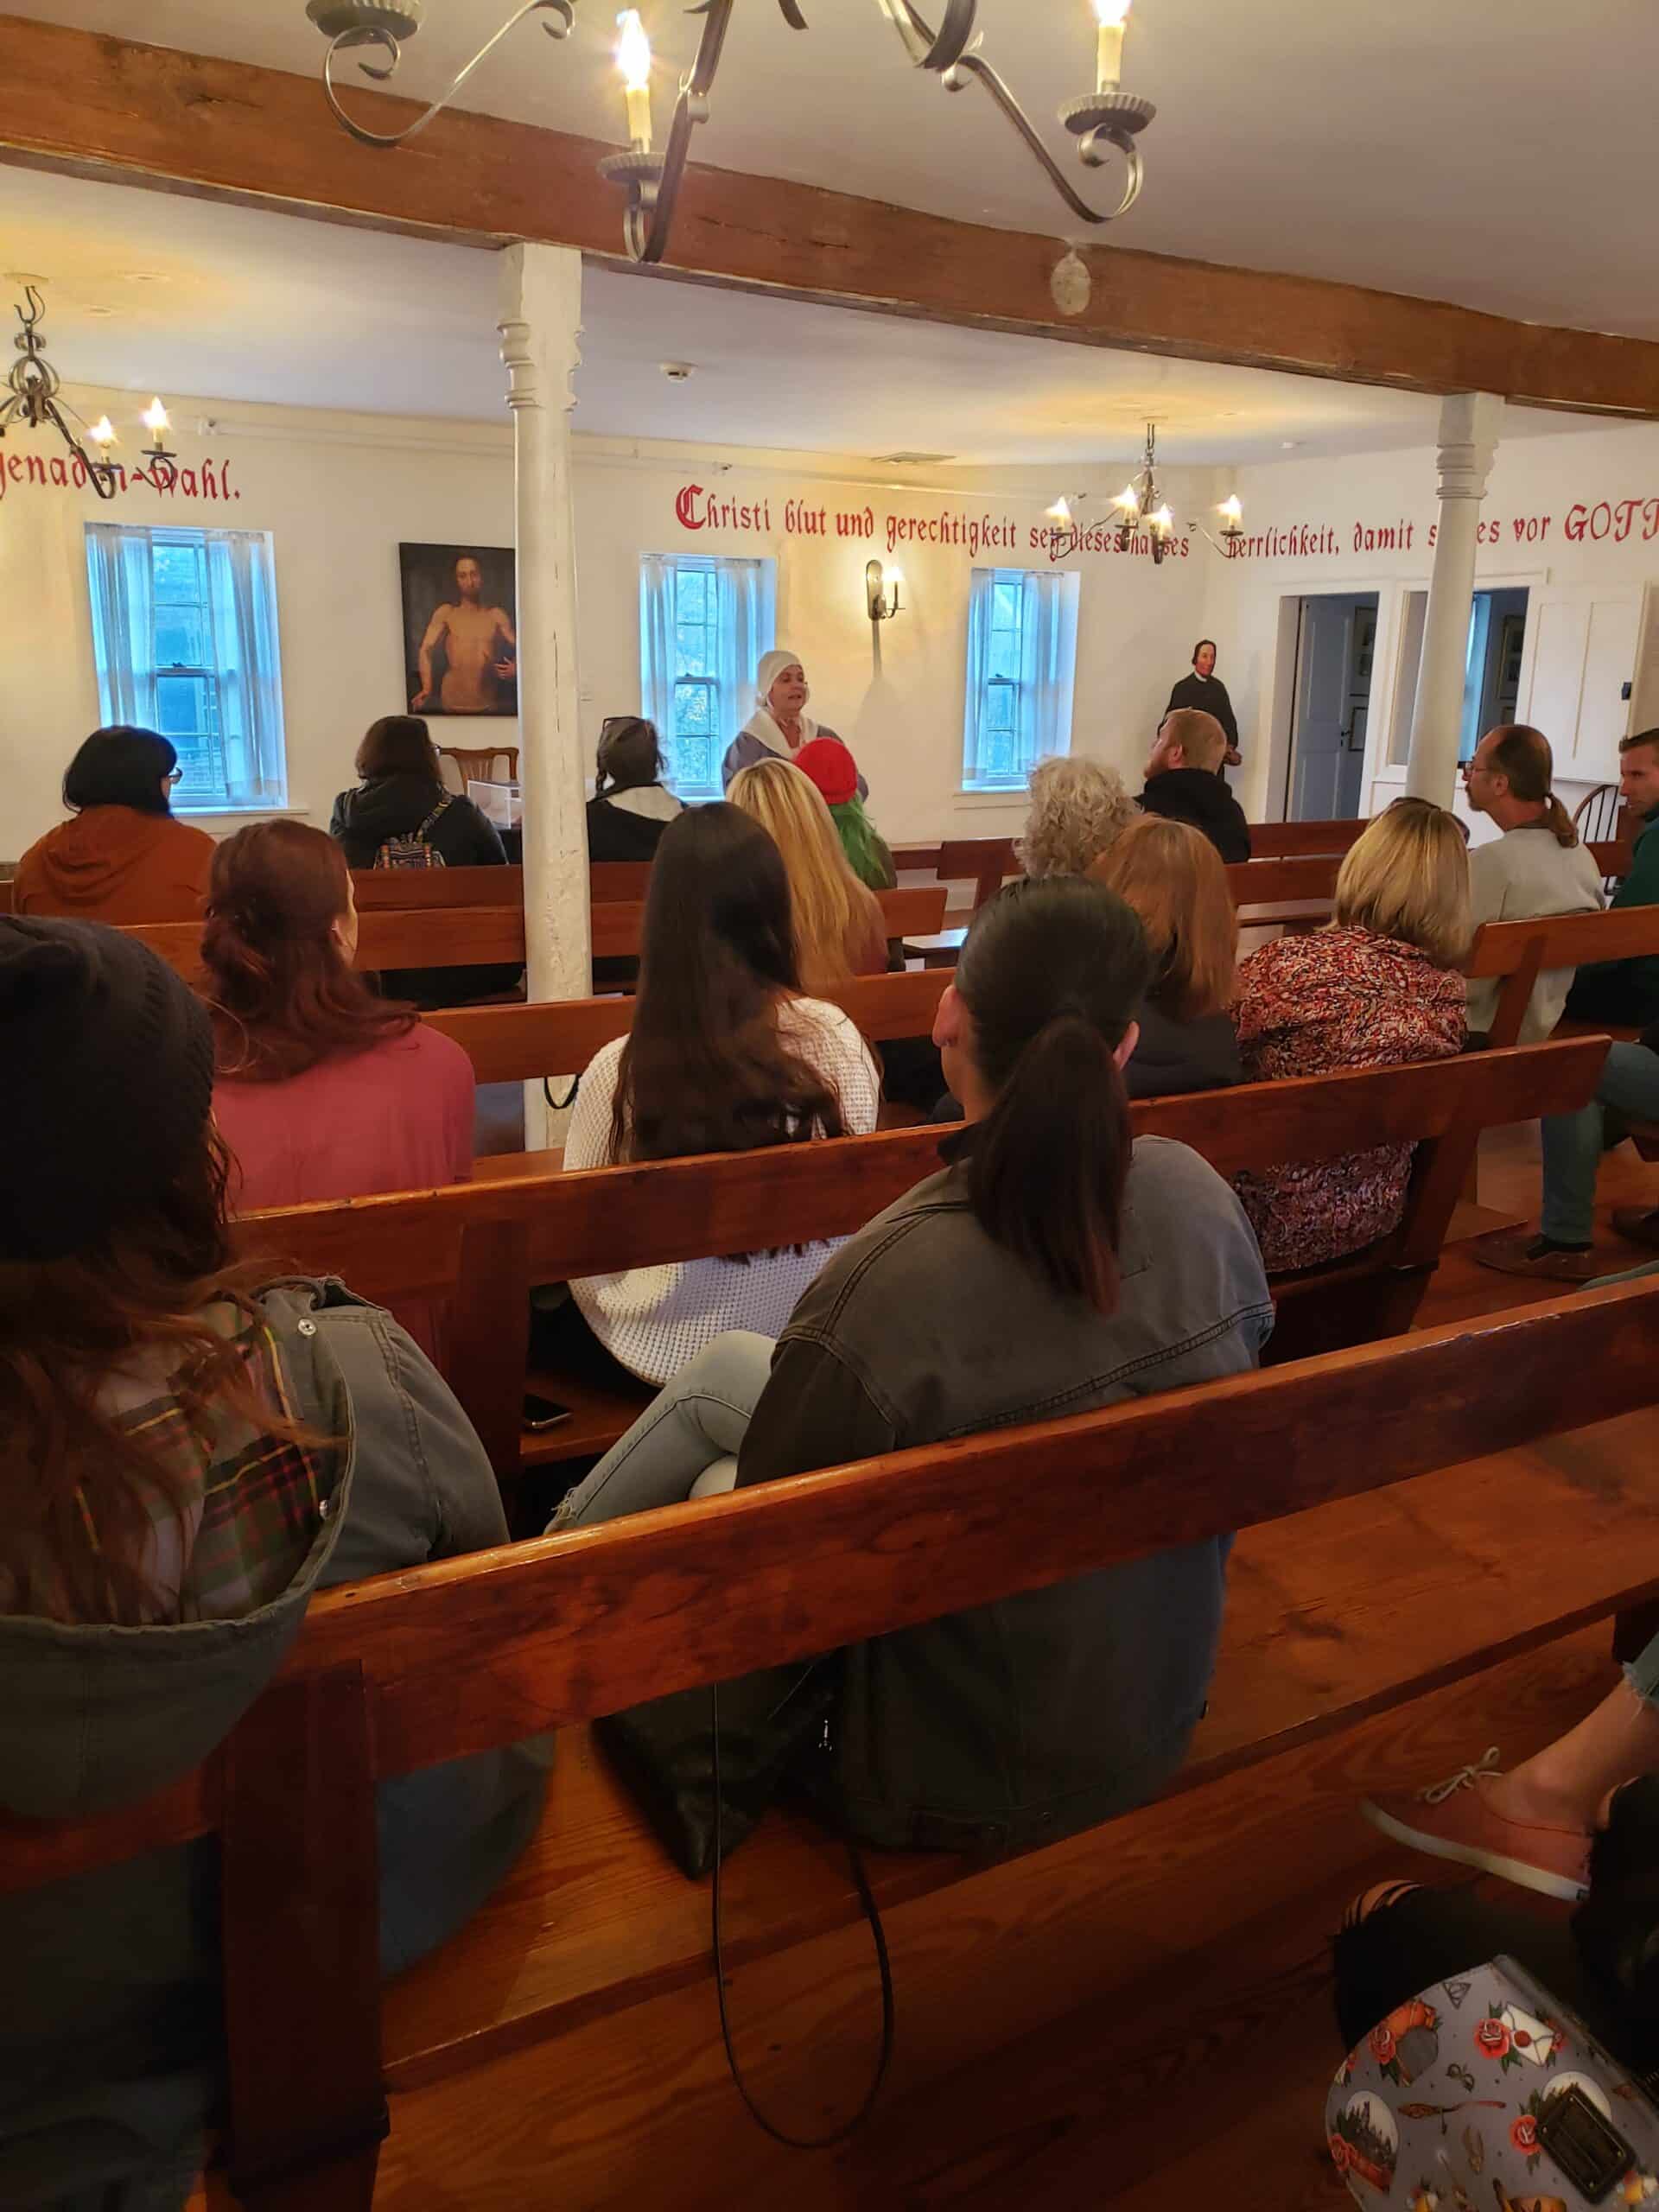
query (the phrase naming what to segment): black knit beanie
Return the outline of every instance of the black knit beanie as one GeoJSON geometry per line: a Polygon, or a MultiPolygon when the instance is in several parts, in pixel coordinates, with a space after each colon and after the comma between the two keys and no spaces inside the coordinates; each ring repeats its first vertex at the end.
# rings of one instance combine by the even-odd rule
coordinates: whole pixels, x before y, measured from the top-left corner
{"type": "Polygon", "coordinates": [[[0,917],[0,1260],[51,1261],[100,1245],[114,1215],[166,1187],[200,1140],[211,1106],[214,1042],[204,1007],[163,962],[133,938],[98,924],[0,917]]]}

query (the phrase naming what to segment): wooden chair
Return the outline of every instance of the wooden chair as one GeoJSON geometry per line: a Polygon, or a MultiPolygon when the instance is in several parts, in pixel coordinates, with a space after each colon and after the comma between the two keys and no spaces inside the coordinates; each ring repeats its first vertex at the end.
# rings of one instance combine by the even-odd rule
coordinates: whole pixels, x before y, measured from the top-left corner
{"type": "MultiPolygon", "coordinates": [[[[587,1743],[582,1724],[649,1698],[729,1678],[1221,1533],[1240,1530],[1211,1708],[1171,1792],[1198,1789],[1654,1596],[1644,1422],[1659,1283],[1643,1281],[1051,1422],[1002,1430],[380,1579],[317,1599],[274,1682],[207,1763],[140,1804],[62,1823],[0,1818],[0,1892],[15,1894],[211,1834],[219,1844],[231,2190],[257,2212],[365,2212],[386,2129],[418,2112],[424,2177],[448,2202],[476,2197],[489,2145],[478,2119],[491,2065],[607,2020],[659,2071],[676,2059],[640,2023],[639,2007],[708,1974],[706,1903],[671,1867],[587,1743]],[[375,1783],[549,1730],[564,1731],[543,1828],[508,1882],[455,1940],[387,1992],[378,1985],[375,1783]],[[1389,1633],[1349,1636],[1328,1562],[1362,1561],[1369,1601],[1389,1633]],[[1320,1632],[1311,1673],[1294,1628],[1306,1617],[1320,1632]],[[1007,1515],[1014,1494],[1041,1509],[1007,1515]]],[[[728,1936],[728,1967],[785,1955],[855,1918],[860,1905],[818,1831],[779,1813],[744,1851],[745,1914],[728,1936]]],[[[982,1861],[933,1853],[871,1855],[874,1894],[888,1911],[981,1878],[982,1861]]],[[[1097,1884],[1123,1879],[1111,1825],[1058,1847],[1097,1884]]],[[[963,1960],[978,1986],[996,1961],[982,1930],[963,1960]]],[[[548,2113],[582,2105],[562,2080],[548,2113]]],[[[1050,1859],[1027,1857],[1036,1896],[1050,1859]]]]}
{"type": "Polygon", "coordinates": [[[518,747],[505,745],[476,748],[442,746],[436,748],[441,761],[448,760],[455,764],[461,793],[464,795],[469,780],[497,780],[492,773],[495,762],[504,760],[507,762],[507,782],[518,782],[518,747]]]}
{"type": "MultiPolygon", "coordinates": [[[[575,1408],[578,1418],[540,1436],[524,1437],[519,1415],[527,1370],[530,1285],[851,1234],[937,1166],[938,1131],[925,1127],[765,1150],[561,1173],[541,1154],[493,1162],[490,1178],[425,1193],[391,1194],[245,1216],[234,1225],[238,1252],[293,1260],[309,1273],[339,1275],[370,1299],[421,1294],[448,1304],[453,1318],[445,1371],[505,1479],[521,1467],[601,1451],[627,1427],[649,1394],[594,1393],[567,1376],[537,1373],[533,1384],[575,1408]]],[[[1392,1236],[1361,1253],[1274,1284],[1279,1319],[1268,1357],[1277,1362],[1395,1332],[1409,1326],[1433,1274],[1481,1128],[1580,1106],[1592,1094],[1605,1050],[1600,1039],[1585,1039],[1400,1068],[1347,1072],[1133,1103],[1133,1129],[1189,1142],[1224,1175],[1399,1142],[1418,1146],[1404,1218],[1392,1236]]],[[[518,1011],[509,1009],[473,1018],[498,1030],[518,1011]]],[[[878,985],[931,986],[929,976],[893,976],[878,985]]]]}

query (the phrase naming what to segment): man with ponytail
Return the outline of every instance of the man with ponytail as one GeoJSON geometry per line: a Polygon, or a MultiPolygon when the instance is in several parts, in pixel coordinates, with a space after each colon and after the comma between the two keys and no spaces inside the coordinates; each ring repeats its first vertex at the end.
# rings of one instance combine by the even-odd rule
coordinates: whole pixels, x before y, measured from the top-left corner
{"type": "MultiPolygon", "coordinates": [[[[1242,1372],[1255,1365],[1272,1326],[1273,1307],[1256,1242],[1234,1192],[1194,1152],[1159,1137],[1132,1141],[1122,1075],[1154,967],[1139,920],[1116,893],[1078,877],[1012,883],[977,913],[933,1033],[969,1125],[941,1146],[946,1164],[841,1249],[801,1298],[775,1349],[754,1336],[725,1336],[699,1356],[577,1491],[561,1522],[596,1521],[720,1487],[722,1454],[742,1486],[1242,1372]]],[[[808,1784],[834,1803],[843,1828],[877,1847],[1003,1850],[1051,1840],[1144,1802],[1179,1765],[1206,1699],[1222,1614],[1228,1541],[1211,1539],[862,1643],[840,1656],[837,1703],[808,1784]]],[[[1027,1506],[1014,1484],[1006,1503],[1012,1522],[1027,1506]]]]}
{"type": "MultiPolygon", "coordinates": [[[[1466,797],[1472,810],[1488,815],[1503,834],[1471,849],[1469,863],[1472,924],[1599,911],[1604,902],[1599,870],[1553,790],[1553,757],[1548,740],[1535,728],[1513,725],[1497,728],[1484,736],[1464,771],[1466,797]]],[[[1560,1018],[1575,970],[1558,968],[1541,974],[1535,986],[1519,1036],[1522,1045],[1549,1037],[1560,1018]]],[[[1468,985],[1468,1021],[1471,1032],[1488,1029],[1496,1009],[1498,982],[1481,981],[1468,985]]]]}

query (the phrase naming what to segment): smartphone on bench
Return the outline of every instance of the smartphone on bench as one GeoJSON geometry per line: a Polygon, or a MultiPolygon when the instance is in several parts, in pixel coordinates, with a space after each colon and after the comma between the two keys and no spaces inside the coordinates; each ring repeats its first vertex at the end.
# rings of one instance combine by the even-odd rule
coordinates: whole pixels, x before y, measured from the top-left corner
{"type": "Polygon", "coordinates": [[[523,1426],[527,1432],[537,1433],[546,1432],[572,1419],[571,1408],[537,1393],[525,1393],[523,1402],[523,1426]]]}

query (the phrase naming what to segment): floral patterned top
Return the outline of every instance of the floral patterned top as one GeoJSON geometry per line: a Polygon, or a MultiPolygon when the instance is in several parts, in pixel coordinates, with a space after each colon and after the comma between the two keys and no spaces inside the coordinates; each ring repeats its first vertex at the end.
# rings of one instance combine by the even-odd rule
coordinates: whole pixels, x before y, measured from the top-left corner
{"type": "MultiPolygon", "coordinates": [[[[1461,1049],[1466,1034],[1464,980],[1411,945],[1358,927],[1334,926],[1311,934],[1284,937],[1257,950],[1241,962],[1234,1012],[1246,1082],[1274,1080],[1344,1069],[1391,1066],[1452,1056],[1461,1049]]],[[[1358,1250],[1396,1228],[1403,1211],[1413,1147],[1395,1144],[1325,1160],[1240,1173],[1235,1184],[1255,1231],[1269,1273],[1314,1266],[1358,1250]]]]}

